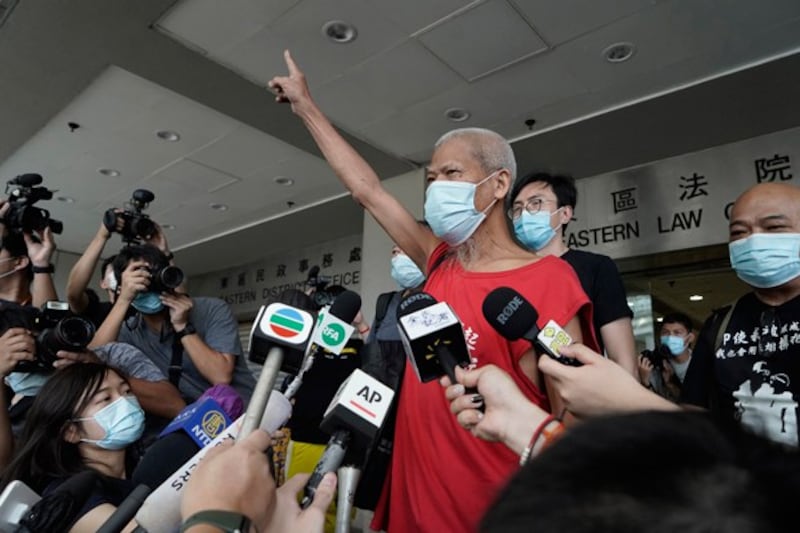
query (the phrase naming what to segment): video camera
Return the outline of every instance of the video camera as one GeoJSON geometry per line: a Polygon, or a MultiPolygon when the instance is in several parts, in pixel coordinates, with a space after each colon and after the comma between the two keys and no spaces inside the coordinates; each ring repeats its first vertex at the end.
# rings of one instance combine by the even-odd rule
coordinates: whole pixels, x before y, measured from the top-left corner
{"type": "Polygon", "coordinates": [[[15,371],[24,372],[45,372],[53,370],[53,362],[57,360],[57,352],[63,350],[74,352],[84,351],[95,335],[95,328],[92,323],[81,317],[72,315],[66,302],[49,301],[40,309],[25,307],[20,308],[21,312],[26,315],[23,319],[36,336],[36,352],[34,361],[21,361],[15,366],[15,371]]]}
{"type": "Polygon", "coordinates": [[[44,179],[38,174],[27,173],[18,176],[7,182],[6,191],[10,208],[3,221],[10,231],[16,233],[29,233],[33,231],[44,231],[48,226],[53,233],[60,234],[63,230],[63,222],[52,219],[48,210],[34,207],[34,204],[42,200],[51,200],[54,192],[40,185],[44,179]]]}
{"type": "Polygon", "coordinates": [[[660,345],[653,350],[645,350],[641,352],[641,355],[651,362],[654,370],[661,371],[664,367],[664,362],[670,358],[671,354],[667,346],[664,345],[660,345]]]}
{"type": "Polygon", "coordinates": [[[127,203],[125,211],[119,212],[114,208],[108,209],[104,215],[103,223],[108,230],[112,232],[116,231],[117,217],[121,217],[123,221],[123,226],[120,232],[123,242],[130,244],[139,244],[142,239],[147,239],[156,234],[156,225],[149,216],[143,212],[155,198],[154,192],[144,189],[138,189],[133,192],[131,200],[127,203]]]}
{"type": "Polygon", "coordinates": [[[309,271],[308,277],[305,284],[314,291],[311,296],[315,304],[321,308],[332,303],[335,298],[336,297],[324,289],[331,283],[332,279],[331,277],[319,273],[320,269],[319,265],[314,265],[309,271]]]}

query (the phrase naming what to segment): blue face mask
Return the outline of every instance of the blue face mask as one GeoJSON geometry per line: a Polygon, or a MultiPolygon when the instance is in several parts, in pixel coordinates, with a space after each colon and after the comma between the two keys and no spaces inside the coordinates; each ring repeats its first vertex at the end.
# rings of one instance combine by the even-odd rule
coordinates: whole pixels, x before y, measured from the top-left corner
{"type": "Polygon", "coordinates": [[[19,372],[11,372],[5,379],[5,381],[15,394],[19,394],[23,396],[36,396],[51,374],[19,372]]]}
{"type": "Polygon", "coordinates": [[[539,211],[532,214],[523,209],[521,216],[514,220],[514,228],[516,236],[525,247],[538,251],[545,247],[556,235],[556,231],[552,228],[550,222],[551,218],[560,208],[553,212],[545,211],[539,211]]]}
{"type": "Polygon", "coordinates": [[[135,297],[131,304],[136,310],[144,314],[156,314],[163,310],[164,305],[160,298],[159,294],[154,292],[140,292],[135,297]]]}
{"type": "Polygon", "coordinates": [[[672,355],[677,357],[683,353],[686,349],[686,341],[683,337],[670,335],[661,336],[660,340],[661,344],[667,347],[672,355]]]}
{"type": "Polygon", "coordinates": [[[400,287],[405,289],[417,287],[425,281],[425,276],[413,261],[407,255],[399,254],[391,258],[391,275],[394,280],[400,287]]]}
{"type": "Polygon", "coordinates": [[[738,277],[747,284],[757,288],[774,288],[800,276],[800,233],[755,233],[746,238],[729,243],[729,255],[731,264],[738,277]]]}
{"type": "Polygon", "coordinates": [[[109,450],[122,450],[140,438],[143,433],[145,425],[145,415],[138,402],[134,396],[122,396],[96,413],[91,418],[78,418],[73,421],[94,419],[106,435],[100,440],[82,439],[80,441],[91,443],[101,448],[109,450]]]}
{"type": "Polygon", "coordinates": [[[477,187],[491,178],[499,171],[495,171],[477,184],[457,181],[435,181],[428,186],[424,207],[425,219],[430,226],[434,234],[452,246],[457,246],[463,243],[471,236],[486,217],[486,212],[496,203],[496,197],[484,211],[476,211],[474,200],[477,187]]]}

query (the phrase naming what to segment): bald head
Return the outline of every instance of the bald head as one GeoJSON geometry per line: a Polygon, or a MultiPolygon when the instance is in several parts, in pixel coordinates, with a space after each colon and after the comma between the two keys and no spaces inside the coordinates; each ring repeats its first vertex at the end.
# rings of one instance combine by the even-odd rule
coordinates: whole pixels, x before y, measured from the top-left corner
{"type": "Polygon", "coordinates": [[[481,128],[463,128],[450,131],[441,136],[433,148],[437,149],[452,140],[460,140],[466,144],[472,157],[479,163],[486,174],[502,168],[508,169],[512,183],[516,176],[516,163],[512,149],[508,141],[496,132],[481,128]]]}
{"type": "Polygon", "coordinates": [[[736,201],[731,211],[730,226],[730,240],[735,241],[746,237],[754,233],[800,233],[800,188],[791,185],[780,183],[764,183],[755,186],[744,192],[736,201]]]}

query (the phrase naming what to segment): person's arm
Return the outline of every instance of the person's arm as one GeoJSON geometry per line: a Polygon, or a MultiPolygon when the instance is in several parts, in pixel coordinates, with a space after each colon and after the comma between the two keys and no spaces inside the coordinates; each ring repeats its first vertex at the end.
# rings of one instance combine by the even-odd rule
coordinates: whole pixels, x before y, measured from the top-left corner
{"type": "Polygon", "coordinates": [[[358,203],[364,207],[383,228],[392,239],[424,272],[427,259],[439,242],[429,229],[419,224],[406,208],[383,188],[379,178],[371,167],[343,138],[316,105],[311,96],[303,74],[286,50],[284,54],[289,76],[273,77],[268,86],[277,93],[277,101],[290,103],[293,112],[300,117],[333,170],[358,203]]]}
{"type": "Polygon", "coordinates": [[[4,469],[10,462],[13,456],[14,448],[14,440],[8,410],[8,404],[2,381],[12,372],[19,361],[33,361],[35,351],[35,340],[28,331],[23,328],[9,328],[0,338],[0,470],[4,469]]]}
{"type": "MultiPolygon", "coordinates": [[[[34,267],[45,268],[50,267],[52,256],[56,249],[56,245],[53,236],[52,230],[48,227],[41,232],[38,232],[38,241],[31,235],[27,233],[23,234],[26,244],[28,256],[31,262],[34,267]]],[[[48,273],[34,273],[33,277],[33,281],[31,285],[32,305],[36,307],[42,307],[47,301],[58,300],[57,292],[52,278],[52,274],[48,273]]]]}
{"type": "Polygon", "coordinates": [[[636,379],[615,363],[581,344],[573,344],[560,349],[561,355],[577,359],[583,365],[577,367],[567,366],[545,355],[540,358],[539,363],[540,370],[551,377],[568,410],[577,417],[592,416],[647,410],[678,410],[680,407],[645,388],[636,379]]]}
{"type": "Polygon", "coordinates": [[[89,347],[94,348],[116,341],[126,317],[131,303],[138,293],[146,290],[150,282],[150,274],[145,261],[132,261],[122,273],[120,284],[120,291],[108,315],[96,332],[89,347]]]}
{"type": "Polygon", "coordinates": [[[147,412],[164,418],[171,419],[178,415],[186,405],[179,392],[168,380],[158,381],[150,381],[132,377],[128,378],[132,391],[137,398],[142,408],[147,412]]]}
{"type": "Polygon", "coordinates": [[[600,328],[600,335],[607,351],[609,358],[627,371],[633,376],[638,378],[637,363],[637,357],[631,321],[630,317],[623,317],[606,324],[600,328]]]}
{"type": "Polygon", "coordinates": [[[73,312],[78,313],[85,311],[89,303],[89,301],[86,291],[89,285],[95,269],[106,244],[111,234],[102,222],[96,234],[70,272],[67,283],[66,291],[67,300],[73,312]]]}
{"type": "MultiPolygon", "coordinates": [[[[211,348],[198,333],[183,335],[181,342],[185,352],[190,358],[199,373],[213,385],[220,384],[231,384],[236,361],[236,355],[229,353],[224,353],[211,348]]],[[[190,313],[194,303],[191,298],[184,294],[162,294],[161,298],[165,306],[169,308],[170,318],[173,328],[176,333],[182,332],[189,323],[190,313]]]]}
{"type": "MultiPolygon", "coordinates": [[[[96,533],[100,528],[112,515],[118,509],[114,505],[107,503],[103,503],[93,508],[78,519],[69,531],[71,533],[96,533]]],[[[121,533],[129,533],[134,531],[138,524],[133,519],[123,528],[121,533]]]]}

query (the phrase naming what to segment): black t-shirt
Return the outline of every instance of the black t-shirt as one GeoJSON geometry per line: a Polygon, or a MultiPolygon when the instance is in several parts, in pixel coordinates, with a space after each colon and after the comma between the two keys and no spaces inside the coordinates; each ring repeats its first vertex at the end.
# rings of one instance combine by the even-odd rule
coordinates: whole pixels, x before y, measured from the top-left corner
{"type": "Polygon", "coordinates": [[[798,398],[800,394],[800,295],[776,308],[760,301],[752,292],[737,301],[719,348],[715,350],[716,328],[711,325],[720,322],[709,319],[701,330],[682,389],[682,401],[711,409],[722,416],[738,420],[746,427],[774,441],[798,446],[798,398]]]}
{"type": "Polygon", "coordinates": [[[94,324],[96,328],[100,328],[100,327],[114,305],[109,302],[101,302],[96,292],[91,289],[86,289],[86,294],[88,298],[88,304],[85,310],[81,313],[78,314],[94,324]]]}
{"type": "Polygon", "coordinates": [[[621,318],[634,316],[632,312],[628,306],[624,287],[615,263],[607,256],[579,250],[570,249],[561,256],[575,271],[583,289],[593,304],[593,325],[601,353],[605,349],[600,333],[600,328],[605,325],[621,318]]]}
{"type": "Polygon", "coordinates": [[[291,440],[316,444],[326,444],[331,436],[318,429],[324,413],[339,387],[350,375],[353,371],[361,366],[361,359],[360,355],[363,345],[363,341],[359,339],[351,339],[339,355],[324,351],[317,355],[312,367],[304,374],[303,382],[296,395],[292,415],[288,425],[291,431],[291,440]]]}

